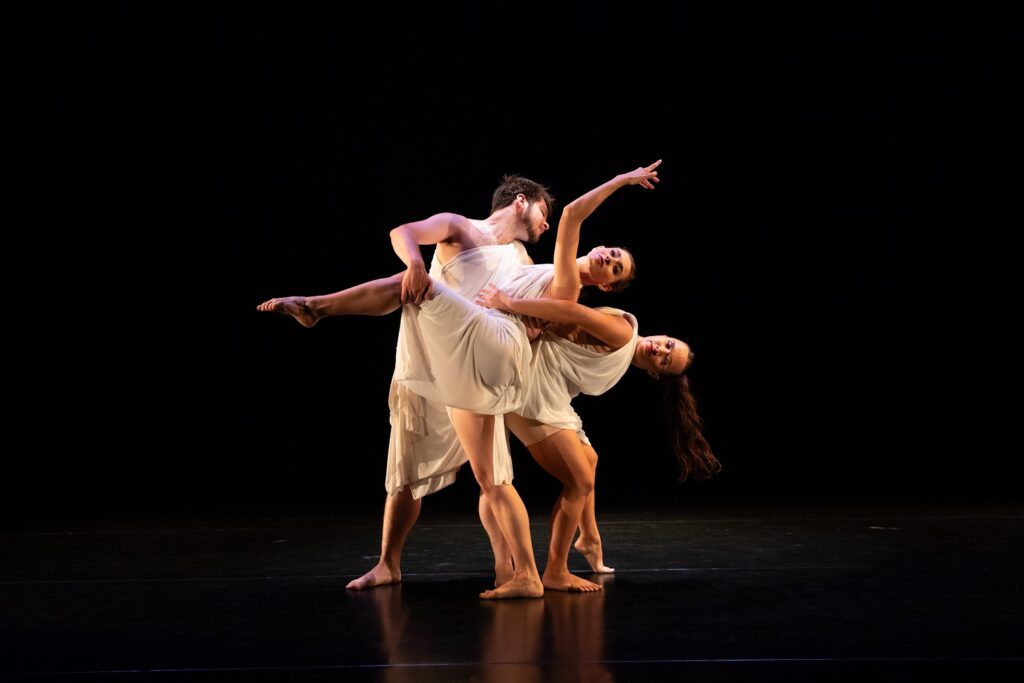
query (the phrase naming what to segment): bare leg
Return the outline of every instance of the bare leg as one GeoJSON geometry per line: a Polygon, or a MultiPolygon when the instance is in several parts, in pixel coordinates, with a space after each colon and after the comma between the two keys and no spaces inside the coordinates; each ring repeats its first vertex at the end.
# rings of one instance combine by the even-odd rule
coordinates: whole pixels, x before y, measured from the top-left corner
{"type": "Polygon", "coordinates": [[[402,550],[405,542],[420,513],[422,500],[413,498],[410,490],[407,486],[397,494],[388,497],[385,504],[382,532],[381,553],[378,563],[369,572],[347,584],[346,588],[354,590],[362,590],[401,581],[400,563],[402,550]]]}
{"type": "Polygon", "coordinates": [[[568,569],[568,554],[586,501],[593,493],[594,471],[583,449],[578,436],[570,430],[562,430],[527,448],[537,463],[564,485],[552,511],[551,531],[547,562],[542,580],[545,588],[575,592],[590,592],[600,590],[601,586],[574,575],[568,569]]]}
{"type": "Polygon", "coordinates": [[[544,587],[541,581],[534,557],[527,510],[514,487],[510,484],[495,485],[493,481],[493,452],[494,416],[473,414],[456,408],[452,413],[452,420],[461,444],[466,451],[485,504],[489,506],[500,529],[509,546],[514,566],[513,578],[496,588],[481,593],[479,597],[487,599],[523,597],[539,598],[543,596],[544,587]]]}
{"type": "Polygon", "coordinates": [[[402,272],[393,276],[370,281],[328,295],[283,297],[270,299],[257,306],[258,311],[280,313],[290,315],[305,327],[313,327],[321,318],[344,315],[362,315],[379,316],[388,314],[398,309],[401,305],[401,288],[402,272]]]}
{"type": "MultiPolygon", "coordinates": [[[[601,539],[596,520],[595,503],[595,495],[593,491],[588,497],[582,512],[579,526],[580,534],[573,547],[584,556],[594,572],[600,574],[607,574],[614,573],[615,569],[605,565],[603,561],[603,551],[601,539]]],[[[596,469],[598,457],[596,451],[590,446],[583,444],[583,450],[596,473],[596,469]]]]}
{"type": "Polygon", "coordinates": [[[481,494],[479,498],[478,509],[479,517],[488,535],[495,558],[495,587],[499,586],[512,578],[514,569],[511,552],[508,544],[501,532],[500,528],[489,505],[481,494]]]}

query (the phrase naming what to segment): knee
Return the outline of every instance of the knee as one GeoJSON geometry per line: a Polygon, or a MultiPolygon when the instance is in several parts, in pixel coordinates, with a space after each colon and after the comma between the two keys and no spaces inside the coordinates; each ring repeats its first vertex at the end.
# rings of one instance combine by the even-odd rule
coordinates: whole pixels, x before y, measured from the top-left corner
{"type": "Polygon", "coordinates": [[[403,273],[400,273],[383,279],[382,284],[388,295],[392,295],[400,298],[403,278],[403,273]]]}
{"type": "Polygon", "coordinates": [[[590,496],[594,492],[595,484],[595,478],[592,473],[589,476],[585,477],[581,483],[581,491],[583,496],[586,497],[590,496]]]}
{"type": "Polygon", "coordinates": [[[495,484],[492,480],[482,481],[477,477],[477,482],[480,488],[481,497],[486,499],[489,506],[497,502],[507,502],[518,495],[513,485],[507,481],[495,484]]]}
{"type": "Polygon", "coordinates": [[[586,475],[579,477],[575,477],[566,482],[566,486],[567,494],[573,497],[580,497],[585,499],[594,492],[595,478],[592,471],[586,475]]]}
{"type": "Polygon", "coordinates": [[[481,498],[494,490],[495,486],[491,477],[490,477],[485,474],[475,474],[475,478],[481,493],[481,498]]]}

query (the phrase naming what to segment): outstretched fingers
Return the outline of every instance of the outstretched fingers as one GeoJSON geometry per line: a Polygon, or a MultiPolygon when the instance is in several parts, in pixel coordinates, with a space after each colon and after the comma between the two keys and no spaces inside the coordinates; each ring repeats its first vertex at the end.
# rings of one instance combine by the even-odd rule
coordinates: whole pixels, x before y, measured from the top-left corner
{"type": "Polygon", "coordinates": [[[643,169],[646,175],[641,181],[641,185],[647,189],[654,189],[654,183],[660,182],[656,169],[662,162],[661,158],[643,169]]]}
{"type": "Polygon", "coordinates": [[[630,185],[640,185],[647,189],[654,189],[656,183],[660,182],[658,175],[657,168],[662,162],[661,158],[651,165],[638,167],[626,176],[630,185]]]}

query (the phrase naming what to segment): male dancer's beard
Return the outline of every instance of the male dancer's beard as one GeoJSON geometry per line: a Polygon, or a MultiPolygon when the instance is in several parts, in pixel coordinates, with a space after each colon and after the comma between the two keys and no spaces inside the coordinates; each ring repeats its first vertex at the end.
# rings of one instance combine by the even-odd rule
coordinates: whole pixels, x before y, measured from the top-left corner
{"type": "Polygon", "coordinates": [[[531,223],[528,219],[522,219],[527,233],[527,243],[534,244],[539,241],[541,234],[538,228],[531,223]]]}

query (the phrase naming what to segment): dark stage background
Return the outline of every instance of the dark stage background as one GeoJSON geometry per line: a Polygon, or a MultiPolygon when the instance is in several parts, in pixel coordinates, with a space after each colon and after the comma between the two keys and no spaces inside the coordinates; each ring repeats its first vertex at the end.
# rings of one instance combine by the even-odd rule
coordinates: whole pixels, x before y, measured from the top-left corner
{"type": "MultiPolygon", "coordinates": [[[[1002,205],[1011,196],[1001,160],[1019,86],[1004,74],[1012,42],[999,6],[970,3],[789,4],[735,3],[504,5],[337,6],[304,3],[6,3],[6,53],[11,81],[5,148],[12,174],[6,188],[6,486],[9,524],[47,519],[245,511],[294,512],[372,509],[381,504],[388,433],[387,395],[399,316],[326,320],[312,330],[254,307],[271,296],[328,292],[402,269],[388,242],[389,228],[443,210],[484,218],[500,175],[514,171],[546,183],[563,203],[620,172],[663,158],[658,189],[619,191],[584,225],[583,247],[622,243],[637,254],[639,279],[612,302],[637,314],[642,331],[688,338],[699,357],[691,377],[710,440],[725,468],[715,481],[679,485],[661,425],[658,387],[635,369],[605,396],[578,398],[578,410],[602,458],[597,481],[600,505],[630,507],[758,500],[1018,499],[1019,448],[1008,427],[1016,413],[1015,254],[1003,237],[1019,229],[1002,205]]],[[[515,443],[518,487],[534,513],[548,509],[555,485],[515,443]]],[[[468,467],[436,504],[472,508],[473,484],[468,467]]],[[[529,250],[537,262],[551,260],[553,231],[529,250]]]]}

